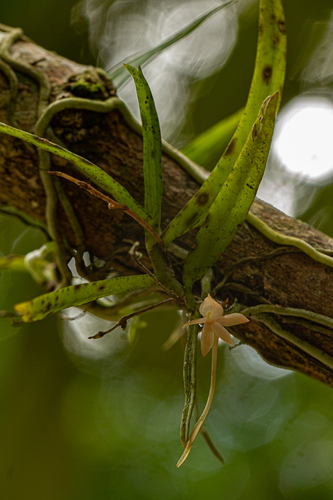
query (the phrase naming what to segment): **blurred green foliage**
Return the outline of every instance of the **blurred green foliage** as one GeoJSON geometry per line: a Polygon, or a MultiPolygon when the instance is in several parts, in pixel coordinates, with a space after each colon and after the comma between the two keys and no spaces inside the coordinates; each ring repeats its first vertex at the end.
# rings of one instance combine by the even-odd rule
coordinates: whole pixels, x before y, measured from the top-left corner
{"type": "MultiPolygon", "coordinates": [[[[161,348],[177,321],[176,312],[146,314],[147,328],[140,330],[134,345],[128,345],[126,333],[113,332],[114,337],[102,339],[98,353],[93,354],[69,322],[53,318],[19,328],[12,327],[6,318],[0,322],[0,472],[1,498],[8,500],[166,499],[203,498],[230,500],[296,500],[331,499],[333,494],[333,437],[332,412],[333,392],[327,387],[302,375],[272,369],[256,358],[251,349],[244,346],[231,350],[224,347],[220,352],[216,396],[206,426],[227,462],[222,468],[201,439],[197,440],[195,449],[180,470],[175,467],[182,450],[178,436],[179,421],[183,400],[182,375],[182,354],[179,343],[166,353],[161,348]]],[[[191,103],[184,133],[199,133],[244,105],[252,75],[256,41],[256,14],[242,20],[237,45],[223,70],[201,82],[194,83],[193,90],[200,86],[200,91],[191,103]]],[[[1,0],[0,19],[5,24],[22,27],[27,35],[40,44],[65,56],[87,64],[94,62],[88,48],[88,39],[85,33],[78,35],[70,25],[70,11],[75,2],[71,0],[1,0]]],[[[289,0],[284,2],[288,33],[288,73],[283,104],[301,92],[300,72],[306,55],[303,51],[310,24],[327,20],[332,8],[331,0],[289,0]]],[[[27,253],[45,242],[40,233],[7,216],[0,216],[0,254],[27,253]]],[[[28,276],[2,273],[0,277],[0,309],[9,309],[14,304],[35,296],[42,291],[28,276]]],[[[199,407],[205,401],[209,383],[209,360],[199,359],[199,407]]],[[[323,189],[314,199],[315,209],[305,217],[314,218],[323,208],[332,206],[328,187],[323,189]]],[[[328,207],[329,213],[320,229],[333,234],[330,214],[333,210],[328,207]]]]}

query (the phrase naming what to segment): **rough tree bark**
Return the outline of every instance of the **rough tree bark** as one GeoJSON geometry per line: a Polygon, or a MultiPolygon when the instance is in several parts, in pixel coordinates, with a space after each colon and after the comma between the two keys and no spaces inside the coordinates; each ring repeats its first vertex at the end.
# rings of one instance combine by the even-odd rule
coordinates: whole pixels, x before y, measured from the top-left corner
{"type": "MultiPolygon", "coordinates": [[[[220,296],[250,306],[264,302],[285,307],[301,308],[332,317],[333,281],[333,268],[321,265],[301,252],[281,254],[269,259],[249,262],[236,268],[220,296]],[[245,287],[252,292],[246,294],[245,287]]],[[[79,110],[68,110],[58,113],[52,120],[53,131],[70,149],[97,164],[122,184],[139,202],[143,203],[142,138],[127,126],[119,111],[102,114],[79,110]]],[[[117,270],[129,274],[137,271],[128,255],[129,241],[145,241],[142,228],[121,211],[108,211],[106,204],[66,181],[62,182],[84,230],[86,249],[99,258],[108,259],[117,270]]],[[[25,37],[20,37],[10,50],[14,58],[29,64],[43,72],[51,84],[50,102],[71,96],[105,99],[115,94],[111,81],[94,70],[67,60],[36,45],[25,37]],[[76,84],[83,79],[98,86],[99,95],[87,94],[87,86],[76,84]]],[[[13,206],[44,222],[45,196],[38,172],[38,156],[35,149],[16,139],[0,133],[0,203],[13,206]]],[[[333,386],[333,370],[292,344],[275,334],[263,324],[253,320],[235,331],[240,340],[253,347],[270,363],[299,371],[333,386]]],[[[17,71],[18,94],[12,98],[8,77],[0,70],[0,121],[33,133],[37,117],[39,86],[34,79],[17,71]]],[[[162,213],[163,228],[198,189],[198,184],[172,159],[162,155],[164,190],[162,213]]],[[[242,258],[266,253],[277,247],[273,243],[245,222],[215,267],[215,284],[219,282],[230,266],[242,258]]],[[[305,224],[287,216],[258,199],[251,210],[272,227],[284,234],[296,236],[319,248],[333,250],[333,240],[305,224]]],[[[308,329],[305,324],[293,322],[285,316],[274,315],[275,321],[302,340],[333,357],[333,345],[328,331],[308,329]]],[[[72,232],[60,207],[58,217],[60,230],[73,245],[72,232]]],[[[73,174],[74,169],[63,160],[52,156],[52,167],[73,174]]],[[[185,235],[178,243],[185,248],[191,248],[194,233],[185,235]]],[[[0,30],[0,43],[6,33],[0,30]]]]}

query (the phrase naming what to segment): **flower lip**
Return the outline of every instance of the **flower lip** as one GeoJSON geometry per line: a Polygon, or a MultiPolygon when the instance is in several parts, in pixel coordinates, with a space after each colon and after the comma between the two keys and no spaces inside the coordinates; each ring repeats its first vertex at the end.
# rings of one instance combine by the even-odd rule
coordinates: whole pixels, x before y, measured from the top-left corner
{"type": "Polygon", "coordinates": [[[209,295],[208,295],[199,308],[200,314],[206,318],[207,322],[211,323],[222,317],[224,312],[223,307],[219,304],[209,295]]]}

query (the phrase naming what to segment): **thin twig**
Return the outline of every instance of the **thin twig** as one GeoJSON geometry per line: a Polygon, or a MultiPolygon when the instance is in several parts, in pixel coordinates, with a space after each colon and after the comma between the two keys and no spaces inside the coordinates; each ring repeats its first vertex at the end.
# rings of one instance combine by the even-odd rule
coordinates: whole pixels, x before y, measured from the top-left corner
{"type": "Polygon", "coordinates": [[[125,329],[127,325],[127,321],[132,318],[139,315],[154,309],[164,304],[173,300],[175,299],[173,298],[169,298],[165,300],[152,305],[135,312],[128,315],[122,317],[113,327],[108,330],[104,331],[100,331],[96,334],[93,336],[87,338],[92,339],[97,339],[101,338],[114,330],[120,325],[123,330],[125,329]]]}
{"type": "Polygon", "coordinates": [[[114,209],[118,209],[123,211],[135,220],[145,229],[151,234],[160,246],[165,253],[166,251],[165,246],[161,238],[151,226],[131,209],[127,205],[119,203],[109,197],[90,185],[90,184],[84,181],[79,180],[71,176],[59,171],[48,171],[49,174],[58,176],[66,179],[76,184],[82,189],[86,190],[92,195],[108,203],[108,207],[110,210],[114,209]]]}

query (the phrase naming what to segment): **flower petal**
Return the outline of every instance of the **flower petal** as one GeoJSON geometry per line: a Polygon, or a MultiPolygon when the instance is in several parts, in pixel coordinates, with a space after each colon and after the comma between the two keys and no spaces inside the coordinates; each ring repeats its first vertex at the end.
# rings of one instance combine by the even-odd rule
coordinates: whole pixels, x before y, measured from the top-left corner
{"type": "Polygon", "coordinates": [[[204,355],[205,357],[212,347],[214,339],[214,333],[212,329],[212,324],[210,324],[206,323],[203,328],[203,330],[201,336],[201,350],[203,357],[204,355]]]}
{"type": "Polygon", "coordinates": [[[218,321],[221,325],[226,326],[232,326],[249,322],[250,320],[243,315],[238,313],[234,313],[229,315],[228,315],[218,319],[218,321]]]}
{"type": "Polygon", "coordinates": [[[199,310],[201,315],[207,317],[207,315],[209,316],[209,320],[214,321],[219,318],[222,317],[223,313],[223,307],[219,304],[218,304],[209,294],[200,306],[199,310]]]}
{"type": "Polygon", "coordinates": [[[195,319],[190,321],[186,323],[182,326],[182,329],[185,329],[187,326],[195,324],[201,324],[205,323],[206,319],[207,318],[198,318],[200,319],[195,319]]]}
{"type": "Polygon", "coordinates": [[[231,345],[234,345],[234,343],[231,336],[227,330],[218,322],[217,321],[209,325],[215,334],[220,338],[227,343],[231,345]]]}

